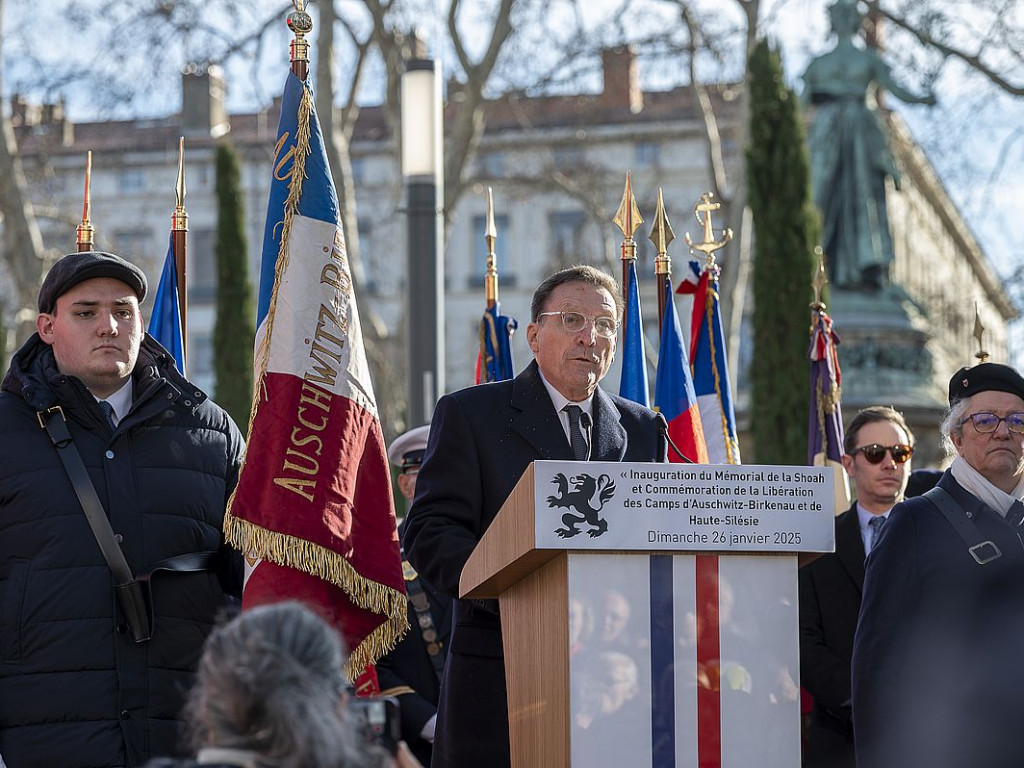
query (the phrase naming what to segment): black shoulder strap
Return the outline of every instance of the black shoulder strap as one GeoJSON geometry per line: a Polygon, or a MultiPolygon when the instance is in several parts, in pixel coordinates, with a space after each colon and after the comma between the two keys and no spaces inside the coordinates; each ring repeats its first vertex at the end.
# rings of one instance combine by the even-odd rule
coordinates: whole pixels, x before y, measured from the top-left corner
{"type": "Polygon", "coordinates": [[[134,581],[134,576],[115,537],[106,513],[101,503],[68,429],[62,407],[56,406],[37,413],[40,426],[46,430],[68,475],[96,541],[117,584],[122,586],[134,581]]]}
{"type": "Polygon", "coordinates": [[[941,512],[968,546],[968,551],[979,565],[985,565],[999,558],[1002,554],[998,547],[993,541],[982,539],[981,533],[974,521],[968,515],[944,489],[936,486],[922,495],[927,499],[941,512]]]}

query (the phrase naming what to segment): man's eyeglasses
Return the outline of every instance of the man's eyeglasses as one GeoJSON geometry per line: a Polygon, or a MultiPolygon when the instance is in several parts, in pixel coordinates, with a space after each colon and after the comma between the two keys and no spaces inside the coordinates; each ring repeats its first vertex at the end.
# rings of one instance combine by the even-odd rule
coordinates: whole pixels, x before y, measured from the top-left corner
{"type": "Polygon", "coordinates": [[[871,464],[879,464],[884,460],[887,452],[891,455],[894,462],[898,464],[905,464],[912,456],[915,450],[912,446],[905,444],[897,444],[890,446],[884,446],[877,444],[870,444],[856,448],[849,452],[852,457],[858,453],[862,453],[865,459],[871,464]]]}
{"type": "Polygon", "coordinates": [[[540,313],[537,317],[554,316],[560,316],[562,323],[563,330],[569,333],[577,333],[583,330],[589,321],[593,322],[596,335],[606,338],[612,338],[616,335],[618,323],[614,318],[605,316],[590,318],[578,312],[566,312],[554,311],[540,313]]]}
{"type": "Polygon", "coordinates": [[[998,427],[1000,422],[1005,421],[1008,431],[1018,434],[1024,434],[1024,413],[1018,412],[1009,414],[1004,417],[999,417],[989,412],[978,412],[967,417],[959,424],[963,426],[968,420],[972,422],[977,432],[985,434],[994,432],[998,427]]]}

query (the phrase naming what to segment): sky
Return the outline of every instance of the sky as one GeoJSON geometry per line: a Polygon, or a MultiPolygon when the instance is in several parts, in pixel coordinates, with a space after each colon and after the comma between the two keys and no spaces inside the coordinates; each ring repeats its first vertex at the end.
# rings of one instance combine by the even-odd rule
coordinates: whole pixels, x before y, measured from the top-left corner
{"type": "MultiPolygon", "coordinates": [[[[254,28],[269,19],[275,20],[261,49],[250,46],[234,58],[228,72],[230,111],[253,111],[270,103],[283,87],[290,34],[281,22],[290,4],[281,0],[255,0],[241,4],[234,17],[205,16],[188,21],[198,30],[186,40],[147,40],[150,49],[163,50],[163,56],[150,56],[143,62],[118,62],[105,45],[77,45],[80,39],[95,41],[119,25],[128,31],[132,10],[146,3],[97,3],[92,0],[46,0],[63,8],[103,8],[103,14],[60,13],[44,26],[35,15],[36,5],[7,0],[3,6],[4,108],[14,89],[28,93],[34,101],[66,96],[71,119],[82,121],[114,117],[160,117],[175,112],[180,101],[180,65],[205,42],[201,26],[230,30],[254,28]],[[100,98],[86,88],[66,82],[43,89],[39,71],[52,75],[66,69],[69,63],[98,83],[133,83],[118,75],[135,67],[152,70],[153,83],[134,95],[126,93],[100,98]],[[26,52],[37,53],[42,63],[28,70],[26,52]]],[[[906,121],[999,274],[1005,279],[1024,264],[1024,229],[1018,226],[1024,194],[1024,99],[1009,96],[964,73],[963,67],[946,64],[937,78],[939,58],[918,57],[911,70],[901,48],[888,52],[896,79],[916,92],[932,87],[939,98],[936,107],[906,106],[891,98],[888,102],[906,121]]],[[[810,58],[831,48],[825,0],[762,0],[761,31],[780,45],[789,82],[799,91],[799,77],[810,58]]],[[[669,3],[647,0],[646,12],[614,15],[622,0],[587,0],[580,19],[606,43],[642,38],[678,21],[676,9],[669,3]]],[[[741,21],[738,4],[722,0],[696,0],[702,20],[737,46],[742,39],[726,34],[741,21]]],[[[446,70],[452,70],[454,58],[433,39],[444,26],[440,0],[417,0],[422,5],[410,18],[427,38],[432,54],[447,57],[446,70]]],[[[648,51],[641,45],[641,77],[649,90],[678,85],[684,75],[674,59],[644,59],[648,51]]],[[[553,38],[574,19],[571,6],[544,5],[553,38]]],[[[737,67],[707,59],[700,64],[700,76],[708,80],[740,77],[737,67]]],[[[380,79],[371,72],[361,92],[362,102],[380,103],[380,79]]],[[[492,0],[467,3],[466,26],[471,29],[492,0]]],[[[355,0],[336,0],[337,7],[358,25],[355,0]]],[[[1010,2],[1017,28],[1024,28],[1024,2],[1010,2]]],[[[969,0],[930,0],[946,10],[969,0]]],[[[1024,345],[1015,340],[1015,357],[1024,351],[1024,345]]],[[[486,35],[469,36],[481,46],[486,35]]],[[[550,48],[557,49],[561,41],[553,39],[550,48]]],[[[343,54],[338,67],[347,65],[343,54]]],[[[543,45],[535,53],[544,56],[543,45]]]]}

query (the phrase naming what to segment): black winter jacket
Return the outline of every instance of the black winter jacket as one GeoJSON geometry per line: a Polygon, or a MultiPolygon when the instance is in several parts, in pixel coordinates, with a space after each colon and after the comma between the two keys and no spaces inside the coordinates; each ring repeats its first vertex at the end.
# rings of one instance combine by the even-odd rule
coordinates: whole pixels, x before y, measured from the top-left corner
{"type": "Polygon", "coordinates": [[[142,765],[150,756],[181,753],[181,711],[204,641],[228,601],[226,594],[241,595],[241,557],[227,550],[221,531],[225,505],[235,485],[243,450],[243,439],[229,416],[176,370],[167,351],[146,335],[133,374],[134,402],[112,433],[93,396],[78,379],[58,373],[51,348],[34,336],[17,353],[0,391],[0,754],[10,768],[93,768],[142,765]],[[146,573],[154,563],[180,554],[219,551],[217,571],[190,573],[156,572],[151,580],[155,631],[150,642],[134,644],[113,592],[114,582],[56,451],[37,419],[37,411],[60,403],[69,428],[134,575],[146,573]]]}

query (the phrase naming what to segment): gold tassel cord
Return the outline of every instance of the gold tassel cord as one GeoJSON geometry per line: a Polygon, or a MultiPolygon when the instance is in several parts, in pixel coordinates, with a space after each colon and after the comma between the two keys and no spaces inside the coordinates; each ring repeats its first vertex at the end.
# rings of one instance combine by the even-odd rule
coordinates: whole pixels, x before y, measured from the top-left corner
{"type": "Polygon", "coordinates": [[[346,672],[353,681],[363,670],[393,648],[409,629],[406,597],[400,592],[361,576],[344,557],[323,546],[266,528],[234,516],[229,513],[225,517],[224,528],[227,541],[235,548],[263,559],[313,575],[342,589],[356,606],[385,617],[385,621],[350,652],[346,672]]]}

